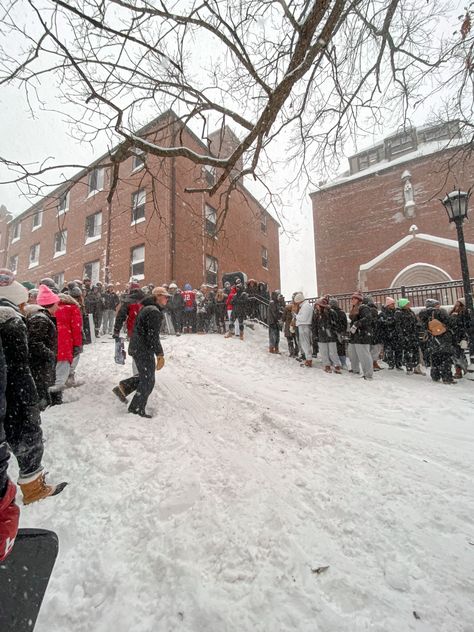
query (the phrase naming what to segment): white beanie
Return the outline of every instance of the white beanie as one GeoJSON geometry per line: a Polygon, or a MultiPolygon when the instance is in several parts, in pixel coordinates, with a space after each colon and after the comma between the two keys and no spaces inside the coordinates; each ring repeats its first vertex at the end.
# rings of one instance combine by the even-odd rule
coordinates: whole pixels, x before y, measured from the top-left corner
{"type": "Polygon", "coordinates": [[[298,292],[294,295],[293,300],[293,302],[296,303],[300,303],[304,301],[305,299],[304,295],[302,292],[298,292]]]}
{"type": "Polygon", "coordinates": [[[4,298],[8,300],[15,305],[19,305],[28,302],[28,290],[22,285],[16,281],[14,281],[8,285],[4,286],[0,286],[0,298],[4,298]]]}

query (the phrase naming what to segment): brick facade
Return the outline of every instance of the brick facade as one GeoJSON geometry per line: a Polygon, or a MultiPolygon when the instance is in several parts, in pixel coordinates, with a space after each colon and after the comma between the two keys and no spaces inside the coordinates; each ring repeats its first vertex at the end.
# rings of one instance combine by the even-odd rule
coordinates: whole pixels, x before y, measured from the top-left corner
{"type": "MultiPolygon", "coordinates": [[[[439,149],[427,154],[417,151],[397,160],[393,165],[385,160],[378,166],[372,166],[369,174],[362,170],[325,186],[321,190],[311,194],[316,248],[316,266],[319,294],[351,292],[359,285],[359,266],[372,260],[409,234],[411,225],[416,225],[418,232],[457,241],[455,223],[449,223],[446,213],[439,200],[454,188],[467,191],[474,183],[474,157],[458,148],[439,149]],[[404,194],[404,186],[408,180],[411,186],[409,194],[404,194]],[[412,194],[413,203],[406,202],[412,194]]],[[[420,283],[462,278],[458,251],[414,239],[400,250],[383,260],[366,274],[364,290],[390,287],[401,271],[411,267],[410,279],[420,283]],[[427,265],[425,270],[418,263],[427,265]]],[[[474,243],[474,226],[468,222],[464,223],[465,242],[474,243]]],[[[474,256],[469,255],[470,272],[474,276],[474,256]]]]}
{"type": "MultiPolygon", "coordinates": [[[[223,198],[218,191],[211,199],[207,193],[186,193],[185,188],[198,188],[206,185],[206,170],[182,157],[163,159],[148,154],[143,168],[132,155],[120,164],[118,185],[110,205],[106,202],[112,176],[109,157],[105,156],[69,182],[14,219],[0,211],[0,252],[3,266],[10,267],[13,258],[17,257],[17,279],[37,282],[43,277],[63,274],[65,281],[83,278],[85,264],[98,262],[98,280],[111,282],[123,287],[132,274],[132,250],[139,259],[144,249],[144,266],[135,265],[140,282],[157,284],[174,279],[181,285],[188,281],[195,287],[207,280],[206,262],[217,263],[219,285],[223,274],[239,270],[274,289],[280,287],[279,246],[279,225],[241,184],[231,194],[224,228],[214,236],[207,234],[212,225],[206,222],[206,205],[215,209],[217,220],[224,207],[223,198]],[[91,173],[97,168],[103,168],[103,185],[100,191],[90,192],[91,173]],[[67,231],[66,249],[55,255],[55,237],[60,231],[67,231]],[[136,204],[146,199],[143,217],[141,208],[137,209],[138,220],[132,221],[133,199],[136,204]],[[68,210],[64,213],[58,212],[62,197],[68,190],[69,194],[68,210]],[[40,244],[38,263],[29,263],[34,244],[40,244]],[[91,219],[85,219],[101,211],[101,228],[91,219]],[[262,247],[268,252],[268,263],[265,268],[262,264],[262,247]],[[15,228],[21,222],[20,239],[14,240],[15,228]],[[41,224],[35,228],[33,222],[39,223],[37,211],[42,211],[41,224]],[[261,217],[266,217],[266,229],[262,230],[261,217]],[[93,236],[87,238],[86,230],[93,236]]],[[[169,145],[178,131],[176,116],[167,113],[140,131],[140,136],[169,145]]],[[[199,153],[206,152],[205,146],[188,128],[179,129],[186,146],[199,153]]],[[[56,249],[62,245],[58,235],[56,249]]]]}

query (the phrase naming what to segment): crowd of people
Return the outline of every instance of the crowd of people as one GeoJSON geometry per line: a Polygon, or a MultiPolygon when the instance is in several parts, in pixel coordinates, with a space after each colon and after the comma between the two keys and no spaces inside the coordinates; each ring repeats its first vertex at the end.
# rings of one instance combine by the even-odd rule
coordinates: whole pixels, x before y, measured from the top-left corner
{"type": "Polygon", "coordinates": [[[100,335],[109,335],[122,345],[124,337],[129,340],[128,352],[133,361],[131,377],[121,380],[112,392],[122,403],[128,404],[128,395],[134,394],[127,411],[149,419],[145,406],[155,384],[155,372],[164,366],[165,360],[160,335],[166,323],[166,332],[177,335],[214,333],[243,340],[245,319],[267,320],[269,336],[269,353],[280,354],[280,331],[287,340],[289,356],[299,361],[302,367],[311,368],[319,353],[324,372],[340,374],[345,369],[370,381],[384,360],[389,369],[424,374],[427,366],[433,381],[454,384],[467,370],[466,351],[469,344],[470,322],[464,299],[460,297],[448,313],[434,297],[427,300],[424,308],[416,314],[406,297],[396,301],[388,296],[380,309],[368,294],[353,293],[349,313],[340,308],[336,299],[326,296],[310,302],[301,292],[295,292],[288,303],[278,290],[269,295],[265,284],[237,277],[220,287],[206,284],[195,290],[188,282],[180,289],[175,281],[155,287],[151,284],[141,287],[137,279],[132,278],[122,294],[118,294],[113,285],[92,284],[90,279],[76,280],[59,289],[51,278],[42,279],[38,287],[27,290],[9,269],[0,271],[0,560],[11,550],[18,524],[18,509],[15,503],[16,488],[6,475],[10,451],[18,462],[20,487],[24,505],[57,495],[68,483],[47,483],[43,463],[44,448],[40,414],[48,407],[62,404],[63,390],[78,385],[76,370],[84,346],[100,335]]]}

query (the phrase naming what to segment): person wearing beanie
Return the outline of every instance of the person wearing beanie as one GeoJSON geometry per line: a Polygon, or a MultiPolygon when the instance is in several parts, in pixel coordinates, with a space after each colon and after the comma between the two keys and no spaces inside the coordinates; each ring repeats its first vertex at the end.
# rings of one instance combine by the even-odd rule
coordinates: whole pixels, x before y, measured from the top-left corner
{"type": "Polygon", "coordinates": [[[28,290],[14,280],[14,274],[10,271],[0,270],[0,344],[3,350],[6,369],[6,409],[4,421],[4,428],[6,440],[18,462],[19,474],[18,483],[22,491],[24,505],[61,493],[67,483],[54,484],[46,483],[42,460],[44,451],[40,412],[38,405],[38,396],[29,365],[27,330],[25,321],[19,308],[27,302],[28,290]]]}
{"type": "Polygon", "coordinates": [[[51,404],[51,396],[48,389],[55,384],[55,372],[57,348],[57,335],[55,314],[60,299],[47,285],[39,285],[37,304],[33,305],[26,305],[24,310],[26,317],[26,322],[28,335],[29,357],[29,364],[39,397],[39,407],[42,412],[51,404]]]}
{"type": "Polygon", "coordinates": [[[419,327],[417,318],[415,314],[411,309],[410,302],[408,298],[400,298],[398,301],[398,309],[395,313],[395,333],[402,352],[402,364],[405,365],[406,371],[409,375],[413,374],[416,367],[419,361],[419,327]]]}
{"type": "Polygon", "coordinates": [[[455,370],[454,379],[461,379],[467,371],[468,365],[465,352],[469,347],[470,321],[468,312],[465,306],[465,298],[458,298],[449,314],[449,327],[453,334],[453,358],[455,370]]]}
{"type": "Polygon", "coordinates": [[[419,313],[418,317],[423,329],[426,339],[425,358],[425,362],[427,366],[431,365],[431,379],[436,382],[442,381],[445,384],[456,384],[452,374],[452,357],[453,337],[450,328],[449,315],[445,310],[441,308],[439,300],[432,298],[426,300],[425,304],[426,308],[419,313]]]}
{"type": "Polygon", "coordinates": [[[312,356],[313,352],[312,343],[312,334],[313,306],[305,298],[303,292],[296,292],[293,298],[293,302],[296,304],[296,312],[295,323],[298,330],[298,337],[300,348],[304,355],[305,361],[300,365],[311,369],[312,365],[312,356]]]}
{"type": "Polygon", "coordinates": [[[341,373],[341,367],[339,357],[337,351],[337,330],[338,324],[336,312],[330,306],[327,298],[321,298],[316,301],[316,306],[314,319],[318,337],[319,349],[323,366],[325,372],[332,373],[332,366],[334,367],[334,371],[337,375],[341,373]]]}
{"type": "Polygon", "coordinates": [[[359,292],[354,292],[351,298],[351,309],[349,314],[350,324],[350,336],[348,348],[351,365],[350,372],[356,374],[362,373],[362,377],[367,380],[372,380],[374,370],[372,356],[370,350],[373,338],[373,329],[374,319],[370,307],[363,303],[363,295],[359,292]]]}
{"type": "Polygon", "coordinates": [[[28,299],[27,303],[30,304],[36,304],[36,300],[38,293],[38,289],[32,289],[28,291],[28,299]]]}
{"type": "Polygon", "coordinates": [[[383,359],[388,365],[389,370],[402,370],[402,347],[396,333],[396,324],[395,320],[396,308],[396,303],[394,299],[390,297],[386,297],[385,304],[382,308],[378,316],[378,329],[383,349],[383,359]]]}
{"type": "Polygon", "coordinates": [[[59,294],[59,289],[57,285],[52,278],[45,278],[40,281],[40,285],[42,285],[46,286],[52,291],[56,294],[59,294]]]}
{"type": "Polygon", "coordinates": [[[196,333],[197,321],[196,293],[190,284],[186,283],[184,286],[184,291],[182,292],[183,304],[183,333],[196,333]]]}

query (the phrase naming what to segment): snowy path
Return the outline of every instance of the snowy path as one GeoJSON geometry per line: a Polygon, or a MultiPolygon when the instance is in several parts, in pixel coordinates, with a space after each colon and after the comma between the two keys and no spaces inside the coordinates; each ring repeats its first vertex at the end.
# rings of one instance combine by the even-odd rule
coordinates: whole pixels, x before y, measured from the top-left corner
{"type": "Polygon", "coordinates": [[[474,630],[474,383],[445,387],[418,376],[379,373],[371,384],[348,374],[337,376],[300,368],[293,359],[268,355],[265,332],[248,332],[245,343],[216,336],[186,336],[164,340],[167,360],[148,407],[156,416],[148,421],[130,415],[109,391],[121,376],[129,374],[130,366],[118,367],[113,363],[111,343],[87,348],[78,368],[87,385],[65,394],[66,404],[44,414],[47,465],[55,479],[63,476],[71,483],[61,496],[22,511],[22,526],[40,526],[56,530],[60,538],[60,555],[37,626],[37,632],[160,632],[164,631],[215,632],[239,631],[384,632],[466,632],[474,630]],[[311,571],[323,565],[330,569],[319,574],[311,571]]]}

